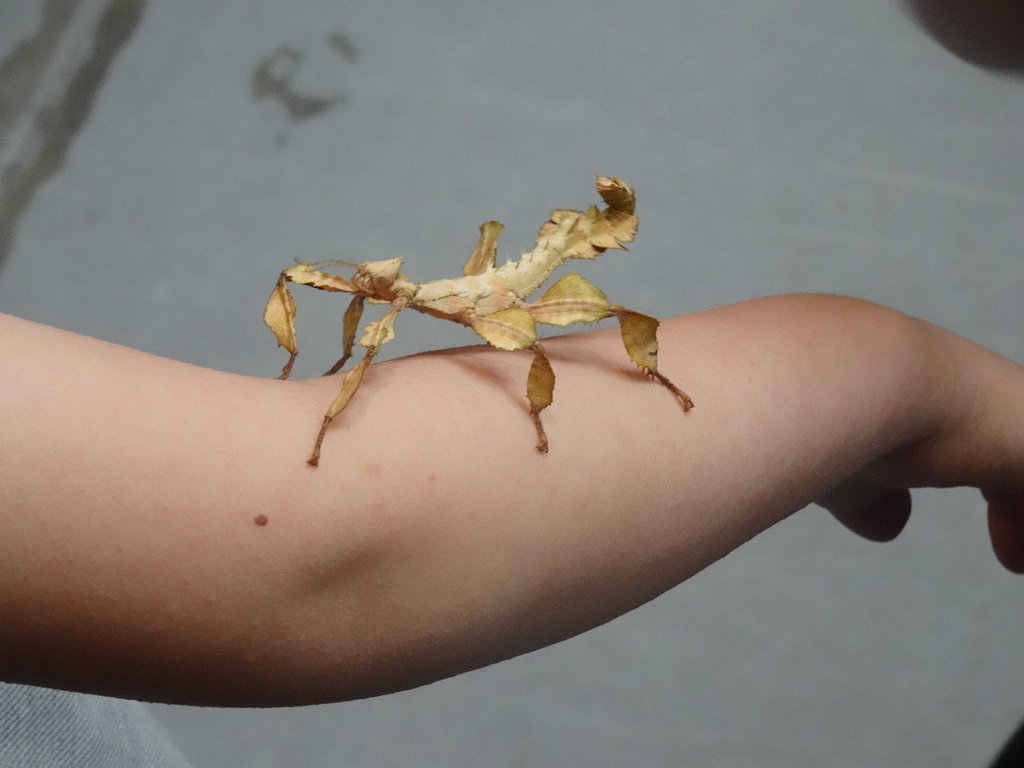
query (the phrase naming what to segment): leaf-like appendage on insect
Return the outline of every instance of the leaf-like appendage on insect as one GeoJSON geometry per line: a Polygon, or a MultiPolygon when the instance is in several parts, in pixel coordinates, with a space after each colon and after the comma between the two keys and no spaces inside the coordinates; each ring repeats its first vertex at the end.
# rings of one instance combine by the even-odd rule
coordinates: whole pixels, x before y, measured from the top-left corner
{"type": "Polygon", "coordinates": [[[635,213],[635,195],[634,190],[619,179],[599,175],[596,180],[595,185],[599,194],[608,205],[611,210],[631,215],[635,213]]]}
{"type": "Polygon", "coordinates": [[[537,334],[534,319],[527,310],[519,308],[511,308],[489,314],[475,319],[472,324],[472,329],[492,345],[501,349],[510,350],[523,349],[531,346],[536,342],[537,334]]]}
{"type": "Polygon", "coordinates": [[[529,310],[535,321],[553,325],[564,326],[578,322],[591,323],[610,316],[609,302],[604,293],[597,287],[578,274],[571,273],[562,277],[553,285],[536,301],[529,306],[529,310]]]}
{"type": "Polygon", "coordinates": [[[342,357],[323,375],[332,375],[338,372],[352,356],[353,347],[366,300],[365,296],[356,294],[343,315],[342,357]]]}
{"type": "Polygon", "coordinates": [[[341,390],[338,395],[329,407],[327,412],[325,418],[332,419],[339,413],[345,409],[357,390],[361,381],[365,368],[368,367],[368,362],[364,360],[359,363],[345,374],[341,390]]]}
{"type": "Polygon", "coordinates": [[[482,273],[495,265],[497,250],[497,242],[500,232],[504,229],[504,225],[496,221],[489,221],[481,224],[479,239],[470,258],[463,267],[463,275],[476,275],[482,273]]]}
{"type": "Polygon", "coordinates": [[[301,263],[286,270],[282,274],[288,281],[300,284],[309,285],[325,291],[355,293],[357,292],[356,286],[351,282],[340,277],[317,270],[311,263],[301,263]]]}
{"type": "Polygon", "coordinates": [[[533,348],[535,356],[529,372],[527,384],[527,396],[531,406],[530,414],[536,430],[538,441],[536,445],[536,450],[544,455],[548,452],[548,440],[540,416],[541,411],[548,407],[553,401],[553,392],[555,381],[555,375],[541,346],[538,342],[533,348]]]}
{"type": "Polygon", "coordinates": [[[367,348],[377,348],[395,338],[394,324],[396,317],[396,313],[388,312],[378,320],[371,323],[365,328],[363,337],[359,341],[360,345],[367,348]]]}
{"type": "Polygon", "coordinates": [[[529,372],[527,386],[527,393],[531,406],[531,413],[538,414],[553,402],[553,391],[555,380],[555,375],[545,354],[539,345],[535,345],[535,356],[529,372]]]}
{"type": "Polygon", "coordinates": [[[351,355],[352,348],[364,308],[365,300],[364,296],[356,295],[352,300],[343,317],[343,350],[346,355],[351,355]]]}
{"type": "Polygon", "coordinates": [[[297,355],[297,344],[295,324],[295,303],[292,295],[286,286],[283,276],[278,282],[270,296],[264,310],[264,322],[272,330],[280,346],[285,348],[292,356],[297,355]]]}
{"type": "Polygon", "coordinates": [[[619,319],[622,337],[627,352],[634,363],[646,372],[653,372],[657,370],[657,360],[658,346],[656,338],[656,330],[659,324],[657,319],[641,313],[621,308],[614,308],[619,319]]]}

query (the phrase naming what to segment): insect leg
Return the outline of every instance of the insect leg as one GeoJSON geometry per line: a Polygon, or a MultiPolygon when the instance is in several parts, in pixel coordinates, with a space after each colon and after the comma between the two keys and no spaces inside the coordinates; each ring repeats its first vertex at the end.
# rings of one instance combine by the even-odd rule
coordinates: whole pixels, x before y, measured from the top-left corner
{"type": "Polygon", "coordinates": [[[394,322],[397,315],[408,303],[408,296],[399,296],[380,319],[370,324],[359,343],[366,348],[366,353],[361,361],[344,375],[340,391],[325,413],[321,427],[316,439],[312,453],[307,463],[313,466],[318,466],[321,446],[331,421],[345,409],[358,389],[366,369],[383,344],[394,338],[394,322]]]}
{"type": "Polygon", "coordinates": [[[359,324],[362,315],[365,299],[362,295],[355,295],[352,300],[344,315],[343,334],[343,356],[327,371],[322,375],[327,376],[337,373],[352,356],[352,350],[359,324]]]}
{"type": "Polygon", "coordinates": [[[264,314],[264,322],[276,336],[279,345],[285,348],[291,355],[283,369],[279,379],[288,379],[298,353],[297,347],[295,321],[296,309],[293,296],[285,283],[291,282],[307,285],[326,291],[357,293],[357,287],[352,283],[342,278],[318,271],[314,265],[304,262],[282,271],[265,307],[264,314]]]}
{"type": "Polygon", "coordinates": [[[536,448],[540,453],[548,453],[548,440],[540,418],[540,412],[552,403],[555,377],[549,362],[539,342],[535,342],[532,348],[535,356],[529,372],[527,386],[527,394],[531,408],[531,416],[537,432],[538,440],[536,448]]]}
{"type": "Polygon", "coordinates": [[[359,387],[365,370],[371,362],[376,350],[370,349],[359,363],[345,374],[341,390],[325,414],[310,457],[307,462],[312,466],[318,466],[321,446],[326,434],[327,429],[331,422],[348,404],[359,387]]]}
{"type": "Polygon", "coordinates": [[[471,328],[493,346],[507,350],[530,349],[534,352],[534,359],[529,372],[527,386],[527,396],[530,403],[530,411],[538,436],[537,450],[542,453],[548,453],[548,441],[540,417],[540,412],[552,402],[555,375],[537,338],[535,322],[530,310],[522,308],[510,308],[474,319],[471,328]]]}
{"type": "Polygon", "coordinates": [[[283,369],[279,379],[288,379],[298,353],[295,324],[296,307],[293,296],[286,285],[287,279],[286,273],[282,273],[266,304],[264,312],[264,322],[274,333],[279,346],[283,347],[290,353],[290,357],[283,369]]]}
{"type": "Polygon", "coordinates": [[[656,330],[659,324],[658,319],[615,305],[610,305],[610,309],[618,318],[624,345],[628,354],[634,363],[646,374],[650,376],[666,387],[681,401],[684,412],[693,408],[693,401],[688,395],[677,387],[665,376],[657,371],[657,358],[658,346],[656,336],[656,330]]]}

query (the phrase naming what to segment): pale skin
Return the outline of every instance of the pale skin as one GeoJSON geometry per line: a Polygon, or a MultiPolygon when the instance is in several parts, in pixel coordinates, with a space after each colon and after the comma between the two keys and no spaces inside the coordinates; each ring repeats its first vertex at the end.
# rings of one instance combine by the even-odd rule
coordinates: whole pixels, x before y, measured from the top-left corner
{"type": "Polygon", "coordinates": [[[1024,573],[1024,368],[943,329],[866,302],[834,296],[795,295],[760,299],[663,321],[660,331],[659,369],[688,391],[697,405],[690,411],[624,360],[616,327],[551,339],[544,346],[559,376],[555,402],[545,413],[551,453],[537,453],[522,384],[531,356],[476,346],[375,364],[367,370],[359,396],[329,430],[318,470],[305,463],[312,431],[338,386],[334,378],[295,382],[249,378],[202,369],[0,315],[0,457],[0,679],[162,701],[249,706],[314,703],[378,695],[431,682],[565,639],[616,617],[670,589],[768,527],[815,500],[823,500],[848,526],[876,540],[896,536],[909,511],[906,487],[969,485],[985,491],[995,552],[1006,567],[1024,573]]]}

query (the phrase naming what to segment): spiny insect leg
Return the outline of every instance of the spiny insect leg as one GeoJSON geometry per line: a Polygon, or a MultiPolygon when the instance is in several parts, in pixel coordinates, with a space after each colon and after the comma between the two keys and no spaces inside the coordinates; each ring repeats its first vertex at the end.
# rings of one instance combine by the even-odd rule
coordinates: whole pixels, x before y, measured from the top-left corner
{"type": "Polygon", "coordinates": [[[393,303],[381,319],[370,324],[359,343],[367,349],[363,359],[344,376],[341,390],[329,407],[326,412],[311,455],[307,462],[312,466],[318,466],[321,447],[328,428],[333,419],[345,409],[358,389],[366,369],[383,344],[394,338],[394,321],[396,316],[408,303],[408,297],[402,296],[393,303]]]}
{"type": "Polygon", "coordinates": [[[327,371],[322,375],[327,376],[335,374],[339,371],[351,357],[355,338],[361,318],[366,297],[355,295],[352,300],[344,315],[343,334],[343,356],[327,371]]]}
{"type": "Polygon", "coordinates": [[[610,305],[610,309],[618,318],[624,346],[632,361],[645,373],[666,387],[681,401],[684,411],[690,410],[694,405],[692,399],[684,392],[677,387],[665,376],[657,371],[657,360],[658,346],[656,336],[656,330],[659,324],[658,320],[647,315],[633,311],[617,305],[610,305]]]}
{"type": "Polygon", "coordinates": [[[536,429],[538,438],[536,449],[542,453],[548,453],[548,440],[540,418],[540,412],[552,403],[555,378],[554,373],[540,343],[536,342],[531,346],[535,356],[529,372],[527,386],[527,394],[531,408],[530,413],[536,429]]]}

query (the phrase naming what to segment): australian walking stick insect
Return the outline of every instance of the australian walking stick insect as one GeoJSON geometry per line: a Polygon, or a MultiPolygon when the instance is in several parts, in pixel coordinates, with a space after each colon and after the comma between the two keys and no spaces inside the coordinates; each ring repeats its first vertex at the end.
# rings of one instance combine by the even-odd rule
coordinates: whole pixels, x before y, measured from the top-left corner
{"type": "Polygon", "coordinates": [[[265,306],[264,321],[290,356],[279,378],[287,379],[297,356],[294,300],[286,283],[304,284],[322,290],[354,294],[343,320],[343,356],[325,375],[337,373],[350,358],[365,302],[390,305],[381,318],[368,325],[358,343],[366,349],[363,359],[344,375],[340,392],[326,411],[308,463],[316,467],[328,425],[349,403],[359,386],[365,371],[384,343],[393,339],[396,314],[407,308],[468,326],[494,347],[507,350],[529,349],[535,355],[527,378],[527,396],[538,439],[536,450],[546,454],[549,444],[539,415],[552,401],[555,376],[537,336],[536,323],[564,326],[577,322],[590,323],[615,315],[619,320],[623,342],[630,359],[646,374],[663,385],[681,401],[684,412],[692,407],[692,400],[657,369],[657,319],[611,303],[601,290],[576,273],[564,275],[533,303],[523,301],[546,281],[553,271],[569,259],[593,259],[608,249],[626,250],[622,244],[632,241],[637,228],[634,191],[620,179],[598,176],[595,187],[607,206],[602,211],[592,205],[586,212],[557,209],[539,231],[535,247],[519,259],[496,267],[497,238],[504,225],[492,220],[481,225],[479,239],[460,277],[415,284],[399,272],[402,258],[353,264],[355,275],[349,280],[321,271],[324,266],[338,262],[300,263],[283,271],[265,306]]]}

